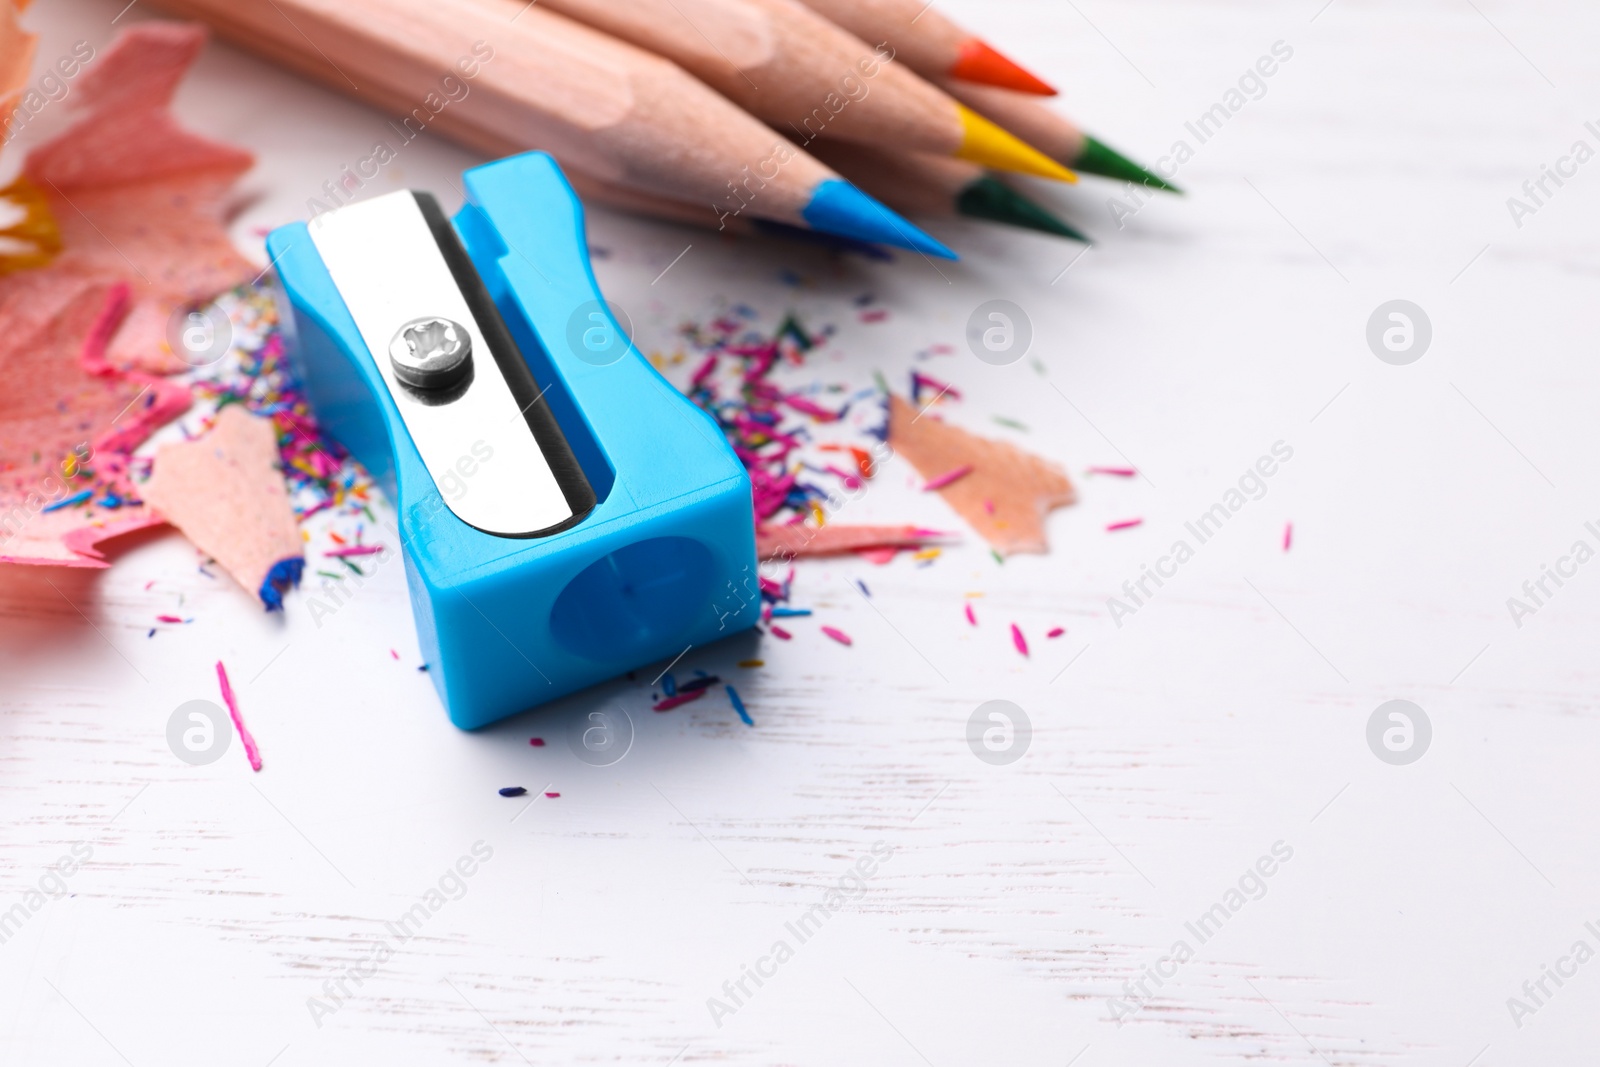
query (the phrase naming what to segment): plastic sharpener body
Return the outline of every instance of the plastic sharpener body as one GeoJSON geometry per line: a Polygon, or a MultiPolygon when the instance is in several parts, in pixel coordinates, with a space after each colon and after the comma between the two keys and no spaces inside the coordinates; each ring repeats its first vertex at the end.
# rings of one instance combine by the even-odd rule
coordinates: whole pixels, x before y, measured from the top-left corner
{"type": "Polygon", "coordinates": [[[414,617],[430,675],[455,725],[472,729],[756,624],[760,604],[749,478],[715,423],[660,376],[633,346],[597,287],[587,256],[581,205],[550,156],[528,152],[465,173],[466,204],[449,220],[427,194],[398,192],[347,205],[271,232],[267,244],[280,284],[288,349],[319,423],[366,467],[394,503],[414,617]]]}

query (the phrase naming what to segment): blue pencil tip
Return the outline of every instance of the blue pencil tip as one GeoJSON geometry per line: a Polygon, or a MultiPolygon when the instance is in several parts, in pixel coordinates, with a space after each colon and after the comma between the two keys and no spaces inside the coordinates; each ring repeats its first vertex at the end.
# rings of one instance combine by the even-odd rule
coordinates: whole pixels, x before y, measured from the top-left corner
{"type": "Polygon", "coordinates": [[[302,577],[304,565],[304,558],[286,558],[275,563],[269,571],[258,593],[268,612],[282,610],[283,606],[282,591],[291,586],[299,586],[302,577]]]}
{"type": "Polygon", "coordinates": [[[954,252],[888,208],[841,179],[829,178],[818,185],[802,216],[814,229],[862,240],[897,246],[929,255],[953,260],[958,258],[954,252]]]}

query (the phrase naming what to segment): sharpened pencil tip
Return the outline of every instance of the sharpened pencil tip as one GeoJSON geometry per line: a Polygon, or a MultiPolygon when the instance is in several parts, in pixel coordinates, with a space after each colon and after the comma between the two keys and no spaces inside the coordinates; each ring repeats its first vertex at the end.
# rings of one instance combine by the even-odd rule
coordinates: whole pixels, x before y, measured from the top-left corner
{"type": "Polygon", "coordinates": [[[956,62],[948,69],[947,74],[951,77],[1037,95],[1054,96],[1058,91],[981,40],[973,38],[962,43],[956,62]]]}
{"type": "Polygon", "coordinates": [[[814,229],[860,240],[891,245],[946,259],[958,259],[954,252],[891,210],[842,179],[828,178],[818,184],[801,216],[814,229]]]}
{"type": "Polygon", "coordinates": [[[1085,136],[1083,151],[1072,163],[1079,170],[1085,173],[1145,185],[1154,189],[1165,190],[1182,196],[1182,190],[1174,185],[1091,136],[1085,136]]]}
{"type": "Polygon", "coordinates": [[[955,156],[994,169],[1009,171],[1069,182],[1077,182],[1077,177],[1073,172],[996,124],[963,105],[957,104],[965,137],[955,156]]]}
{"type": "Polygon", "coordinates": [[[963,189],[956,199],[957,212],[965,216],[979,218],[1052,234],[1088,244],[1092,243],[1090,238],[1070,226],[1036,203],[991,176],[982,176],[963,189]]]}

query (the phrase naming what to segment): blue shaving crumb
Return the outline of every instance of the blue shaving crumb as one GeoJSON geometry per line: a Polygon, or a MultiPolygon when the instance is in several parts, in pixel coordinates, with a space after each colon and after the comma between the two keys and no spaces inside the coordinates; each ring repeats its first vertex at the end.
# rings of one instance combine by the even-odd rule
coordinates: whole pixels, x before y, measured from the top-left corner
{"type": "Polygon", "coordinates": [[[258,593],[268,612],[282,610],[283,606],[282,591],[292,586],[299,586],[304,568],[304,558],[290,558],[277,561],[269,571],[258,593]]]}
{"type": "Polygon", "coordinates": [[[92,495],[93,490],[84,490],[63,499],[47,505],[40,509],[42,513],[49,513],[88,501],[92,495]]]}
{"type": "Polygon", "coordinates": [[[748,726],[754,726],[753,721],[739,695],[732,685],[725,685],[725,689],[734,708],[744,723],[748,726]]]}

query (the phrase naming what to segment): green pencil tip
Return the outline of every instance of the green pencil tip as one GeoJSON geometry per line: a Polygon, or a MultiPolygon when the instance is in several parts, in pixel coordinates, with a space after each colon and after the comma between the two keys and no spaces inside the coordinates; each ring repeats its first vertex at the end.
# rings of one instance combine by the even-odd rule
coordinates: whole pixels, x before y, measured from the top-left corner
{"type": "Polygon", "coordinates": [[[956,209],[962,215],[994,221],[1044,232],[1089,244],[1090,238],[1071,227],[1035,203],[993,177],[983,176],[966,186],[956,198],[956,209]]]}
{"type": "Polygon", "coordinates": [[[1136,183],[1182,195],[1182,190],[1091,136],[1085,136],[1084,148],[1079,157],[1071,163],[1072,167],[1085,173],[1136,183]]]}

